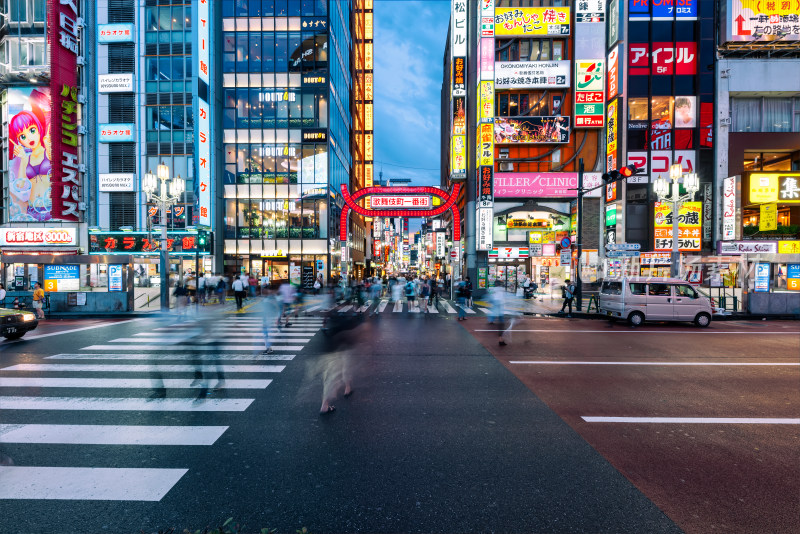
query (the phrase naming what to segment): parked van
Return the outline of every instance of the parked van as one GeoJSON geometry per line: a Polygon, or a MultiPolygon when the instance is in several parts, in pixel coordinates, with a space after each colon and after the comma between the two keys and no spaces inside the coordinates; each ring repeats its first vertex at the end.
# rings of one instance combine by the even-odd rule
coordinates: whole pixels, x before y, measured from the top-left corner
{"type": "Polygon", "coordinates": [[[710,301],[687,282],[676,278],[638,277],[607,279],[603,281],[599,298],[599,307],[601,313],[613,319],[626,319],[631,325],[638,326],[646,320],[659,321],[693,321],[697,326],[706,327],[710,324],[713,312],[710,301]]]}

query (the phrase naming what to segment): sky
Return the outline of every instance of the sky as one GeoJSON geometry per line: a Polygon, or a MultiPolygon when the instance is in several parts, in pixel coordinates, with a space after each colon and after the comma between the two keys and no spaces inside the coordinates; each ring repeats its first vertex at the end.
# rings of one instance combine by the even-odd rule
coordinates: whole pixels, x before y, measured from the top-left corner
{"type": "Polygon", "coordinates": [[[450,1],[374,0],[374,128],[375,142],[374,169],[376,182],[381,171],[384,178],[411,178],[411,185],[440,185],[440,94],[442,82],[442,64],[450,12],[450,1]]]}

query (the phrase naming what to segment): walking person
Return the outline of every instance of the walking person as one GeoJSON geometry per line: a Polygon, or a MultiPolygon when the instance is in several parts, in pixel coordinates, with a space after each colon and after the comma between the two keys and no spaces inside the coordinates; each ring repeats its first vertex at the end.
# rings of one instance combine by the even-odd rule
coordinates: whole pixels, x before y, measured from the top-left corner
{"type": "Polygon", "coordinates": [[[317,276],[313,285],[315,295],[318,295],[323,287],[324,283],[323,278],[323,276],[321,272],[317,274],[317,276]]]}
{"type": "Polygon", "coordinates": [[[243,306],[243,301],[246,294],[246,287],[247,287],[241,278],[236,278],[232,284],[232,288],[234,292],[234,297],[236,302],[236,306],[237,312],[241,310],[243,306]]]}
{"type": "Polygon", "coordinates": [[[506,294],[503,282],[497,281],[494,287],[490,289],[489,298],[491,306],[490,324],[496,324],[499,330],[498,342],[500,346],[504,346],[507,344],[504,338],[505,329],[504,318],[504,310],[506,294]]]}
{"type": "Polygon", "coordinates": [[[415,286],[413,281],[409,279],[405,286],[405,296],[408,303],[408,311],[409,313],[414,306],[415,298],[415,286]]]}
{"type": "Polygon", "coordinates": [[[458,320],[461,321],[466,320],[466,313],[465,309],[466,305],[466,283],[464,280],[460,280],[456,285],[455,288],[457,300],[458,316],[458,320]]]}
{"type": "Polygon", "coordinates": [[[0,283],[0,307],[5,307],[4,302],[6,297],[6,293],[7,293],[5,289],[4,284],[0,283]]]}
{"type": "Polygon", "coordinates": [[[465,282],[465,288],[464,286],[466,304],[471,308],[473,305],[472,295],[473,289],[473,285],[471,281],[469,276],[467,276],[465,282]]]}
{"type": "Polygon", "coordinates": [[[33,294],[32,307],[34,308],[36,315],[38,319],[45,319],[43,308],[45,300],[45,294],[40,282],[36,281],[34,285],[34,290],[33,294]]]}
{"type": "Polygon", "coordinates": [[[428,313],[428,301],[430,297],[430,287],[427,281],[423,281],[421,288],[420,301],[420,308],[423,313],[428,313]]]}
{"type": "Polygon", "coordinates": [[[574,284],[567,279],[563,287],[564,295],[564,301],[561,309],[558,313],[563,314],[567,305],[569,308],[569,312],[566,316],[572,318],[572,306],[574,295],[576,289],[574,284]]]}
{"type": "Polygon", "coordinates": [[[270,331],[272,327],[279,327],[280,317],[280,305],[274,291],[268,290],[264,299],[263,310],[263,320],[262,327],[265,340],[265,349],[261,354],[272,354],[274,351],[272,347],[270,331]]]}
{"type": "Polygon", "coordinates": [[[277,324],[278,328],[281,328],[281,320],[284,316],[286,319],[285,326],[292,326],[289,322],[289,316],[291,312],[291,309],[296,297],[294,287],[287,281],[282,284],[279,289],[280,301],[281,305],[280,314],[277,324]]]}

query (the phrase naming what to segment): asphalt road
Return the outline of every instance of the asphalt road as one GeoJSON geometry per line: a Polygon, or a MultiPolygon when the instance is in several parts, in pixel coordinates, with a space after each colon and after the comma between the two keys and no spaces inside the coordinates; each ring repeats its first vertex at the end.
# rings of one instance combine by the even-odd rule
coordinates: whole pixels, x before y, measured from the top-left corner
{"type": "MultiPolygon", "coordinates": [[[[596,341],[620,335],[635,358],[691,358],[692,350],[708,356],[735,346],[744,362],[756,346],[761,356],[798,347],[799,337],[712,338],[683,334],[684,354],[657,345],[694,329],[654,326],[669,333],[612,334],[579,332],[606,327],[604,322],[547,320],[546,335],[514,332],[512,344],[499,353],[494,332],[468,332],[489,329],[480,313],[461,324],[450,314],[391,313],[364,318],[338,337],[326,338],[317,319],[299,318],[275,340],[275,355],[259,356],[261,322],[257,314],[221,314],[175,326],[170,319],[121,322],[86,321],[87,329],[0,345],[0,486],[1,532],[152,532],[171,527],[197,529],[233,517],[251,532],[265,526],[289,533],[304,526],[315,532],[708,532],[713,527],[737,532],[793,531],[791,491],[797,492],[797,425],[724,425],[720,434],[707,425],[690,425],[695,440],[690,443],[685,426],[585,423],[584,415],[731,416],[723,404],[712,410],[687,410],[722,400],[750,407],[733,414],[739,417],[798,417],[797,368],[755,367],[721,385],[715,373],[734,374],[736,370],[605,366],[600,373],[591,366],[549,367],[508,363],[512,358],[617,358],[620,341],[596,341]],[[752,475],[750,494],[771,502],[742,522],[750,503],[737,510],[719,509],[715,494],[733,492],[735,483],[752,475]],[[689,453],[678,467],[666,468],[664,454],[679,445],[689,453]],[[318,415],[326,383],[337,411],[318,415]],[[727,459],[752,470],[715,469],[727,459]],[[352,383],[353,395],[343,399],[341,377],[352,383]],[[724,396],[731,386],[746,402],[724,396]],[[724,446],[714,452],[705,444],[712,438],[724,446]],[[217,363],[222,363],[225,382],[219,385],[217,363]],[[202,379],[194,384],[196,366],[202,365],[202,379]],[[679,480],[685,481],[680,498],[674,496],[679,480]],[[760,445],[760,455],[747,448],[760,445]]],[[[83,328],[78,322],[46,324],[38,334],[83,328]]],[[[535,329],[546,320],[524,319],[535,329]]]]}
{"type": "Polygon", "coordinates": [[[707,330],[682,325],[648,324],[637,329],[595,320],[526,319],[512,326],[510,345],[499,347],[496,328],[480,320],[467,325],[490,351],[533,392],[686,532],[737,532],[800,532],[800,327],[796,321],[716,322],[707,330]]]}

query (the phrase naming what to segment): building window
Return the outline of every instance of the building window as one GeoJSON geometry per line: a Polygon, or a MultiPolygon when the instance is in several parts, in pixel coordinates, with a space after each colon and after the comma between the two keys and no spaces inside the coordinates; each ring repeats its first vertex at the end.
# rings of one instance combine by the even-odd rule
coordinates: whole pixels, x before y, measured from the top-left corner
{"type": "Polygon", "coordinates": [[[496,39],[496,61],[541,61],[562,60],[567,59],[566,54],[567,47],[565,41],[560,39],[496,39]]]}
{"type": "Polygon", "coordinates": [[[731,98],[731,132],[785,132],[800,131],[800,99],[794,98],[731,98]]]}

